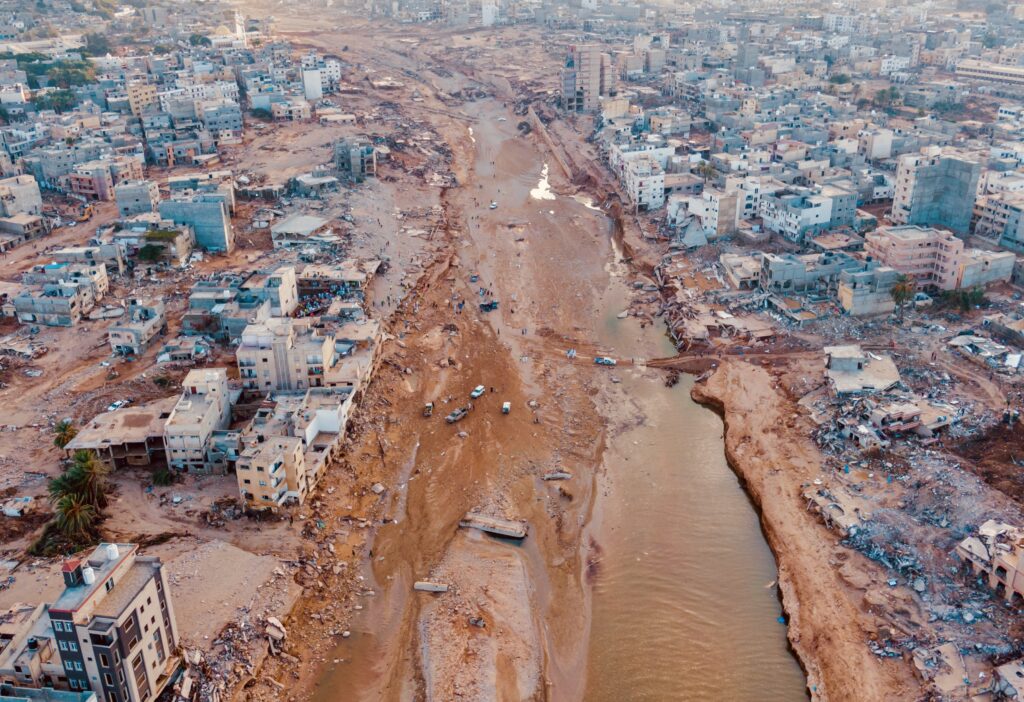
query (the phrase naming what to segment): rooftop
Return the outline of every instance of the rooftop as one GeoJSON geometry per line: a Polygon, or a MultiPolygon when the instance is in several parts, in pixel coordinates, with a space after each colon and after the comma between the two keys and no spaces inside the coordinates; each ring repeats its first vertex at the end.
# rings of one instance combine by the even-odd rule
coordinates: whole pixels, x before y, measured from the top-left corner
{"type": "Polygon", "coordinates": [[[84,426],[67,446],[67,450],[94,449],[125,443],[141,443],[152,437],[162,436],[165,423],[177,401],[177,397],[168,397],[135,407],[127,407],[97,415],[88,425],[84,426]]]}
{"type": "MultiPolygon", "coordinates": [[[[91,584],[83,582],[75,586],[67,586],[61,595],[50,607],[50,611],[75,612],[93,595],[103,587],[106,579],[123,563],[134,555],[138,547],[133,544],[111,544],[101,543],[84,563],[77,559],[66,562],[63,569],[67,572],[72,571],[79,566],[92,568],[96,577],[91,584]]],[[[118,582],[107,596],[119,587],[118,582]]]]}

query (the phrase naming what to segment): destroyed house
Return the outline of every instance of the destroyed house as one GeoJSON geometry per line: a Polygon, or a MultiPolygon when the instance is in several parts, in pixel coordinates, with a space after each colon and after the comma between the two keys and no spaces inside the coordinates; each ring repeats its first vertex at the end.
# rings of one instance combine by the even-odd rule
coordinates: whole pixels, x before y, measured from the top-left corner
{"type": "Polygon", "coordinates": [[[832,392],[837,395],[871,393],[889,389],[900,381],[899,371],[890,357],[867,352],[856,345],[825,347],[826,363],[825,374],[832,392]]]}
{"type": "Polygon", "coordinates": [[[1019,606],[1024,599],[1024,563],[1021,558],[1024,553],[1024,531],[1017,527],[992,520],[988,520],[979,527],[978,535],[965,538],[956,546],[955,553],[962,562],[969,564],[972,574],[985,578],[990,588],[996,591],[998,596],[1019,606]]]}
{"type": "Polygon", "coordinates": [[[300,298],[341,297],[360,297],[380,266],[380,261],[370,261],[358,263],[352,260],[346,260],[338,264],[309,264],[296,276],[297,287],[300,298]]]}
{"type": "Polygon", "coordinates": [[[800,291],[824,287],[834,287],[843,271],[857,269],[863,264],[842,252],[826,252],[828,253],[803,255],[764,253],[761,257],[761,268],[759,278],[760,286],[763,290],[777,292],[800,291]]]}
{"type": "Polygon", "coordinates": [[[137,356],[142,354],[159,334],[167,328],[164,311],[164,303],[160,300],[137,300],[133,299],[129,303],[126,313],[126,320],[111,326],[108,330],[108,340],[114,353],[127,356],[137,356]]]}
{"type": "Polygon", "coordinates": [[[200,281],[195,284],[189,297],[189,307],[182,319],[182,333],[188,335],[203,335],[225,343],[239,338],[247,325],[261,323],[271,317],[272,299],[241,289],[242,280],[226,276],[214,281],[200,281]]]}

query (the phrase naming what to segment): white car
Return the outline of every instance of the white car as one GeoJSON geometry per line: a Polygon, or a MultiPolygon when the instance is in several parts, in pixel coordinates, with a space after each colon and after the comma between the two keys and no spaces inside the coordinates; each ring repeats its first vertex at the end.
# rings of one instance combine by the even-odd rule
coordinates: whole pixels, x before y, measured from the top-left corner
{"type": "Polygon", "coordinates": [[[477,385],[470,394],[470,399],[477,399],[482,396],[485,392],[485,387],[482,385],[477,385]]]}
{"type": "Polygon", "coordinates": [[[112,403],[107,407],[107,411],[110,412],[120,409],[130,404],[132,400],[126,399],[122,400],[118,400],[112,403]]]}

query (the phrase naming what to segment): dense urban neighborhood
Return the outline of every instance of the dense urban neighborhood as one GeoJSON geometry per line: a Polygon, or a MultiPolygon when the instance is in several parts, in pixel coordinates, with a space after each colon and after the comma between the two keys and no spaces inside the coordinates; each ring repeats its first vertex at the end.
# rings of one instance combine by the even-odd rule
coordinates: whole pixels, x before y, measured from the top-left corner
{"type": "Polygon", "coordinates": [[[338,1],[0,0],[0,698],[38,702],[293,700],[1015,700],[1024,695],[1024,3],[961,0],[920,4],[889,2],[628,3],[602,0],[338,1]]]}

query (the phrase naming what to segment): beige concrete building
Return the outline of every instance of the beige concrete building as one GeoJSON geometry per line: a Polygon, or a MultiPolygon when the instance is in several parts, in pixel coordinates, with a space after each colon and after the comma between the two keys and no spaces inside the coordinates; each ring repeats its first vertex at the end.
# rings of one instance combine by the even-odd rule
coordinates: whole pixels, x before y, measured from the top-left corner
{"type": "MultiPolygon", "coordinates": [[[[52,604],[18,605],[0,615],[0,682],[28,687],[46,686],[74,692],[92,693],[103,702],[149,702],[157,699],[180,669],[179,637],[166,574],[159,558],[140,556],[136,544],[102,543],[86,557],[69,559],[61,566],[65,589],[52,604]]],[[[57,699],[41,690],[40,699],[57,699]]],[[[74,699],[66,693],[59,699],[74,699]]]]}
{"type": "Polygon", "coordinates": [[[364,319],[334,327],[320,326],[315,318],[297,319],[276,317],[245,327],[236,355],[244,391],[251,393],[265,393],[283,390],[302,390],[319,387],[358,387],[370,377],[375,369],[381,335],[379,322],[364,319]]]}
{"type": "Polygon", "coordinates": [[[313,388],[304,391],[290,391],[275,393],[267,399],[242,434],[242,449],[236,465],[236,475],[240,494],[252,508],[275,508],[287,503],[302,504],[318,484],[340,449],[351,412],[355,393],[351,387],[313,388]]]}
{"type": "Polygon", "coordinates": [[[140,82],[135,82],[126,86],[126,91],[130,108],[132,113],[135,117],[139,117],[149,107],[159,104],[158,91],[156,86],[148,83],[140,82]]]}
{"type": "Polygon", "coordinates": [[[325,370],[333,366],[336,359],[333,338],[321,334],[308,319],[302,320],[283,317],[276,317],[259,324],[248,325],[244,330],[240,344],[235,353],[244,389],[250,391],[298,390],[324,386],[325,370]]]}
{"type": "Polygon", "coordinates": [[[230,423],[231,407],[226,368],[206,368],[191,370],[183,381],[183,392],[167,420],[164,429],[164,441],[168,466],[173,469],[204,473],[213,469],[207,459],[207,450],[214,431],[226,429],[230,423]]]}
{"type": "Polygon", "coordinates": [[[960,238],[947,231],[917,226],[882,227],[866,235],[865,252],[873,259],[911,277],[922,287],[941,290],[952,290],[986,285],[993,282],[1010,280],[1016,258],[1011,252],[991,252],[978,249],[968,249],[960,238]]]}

